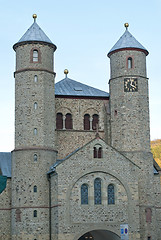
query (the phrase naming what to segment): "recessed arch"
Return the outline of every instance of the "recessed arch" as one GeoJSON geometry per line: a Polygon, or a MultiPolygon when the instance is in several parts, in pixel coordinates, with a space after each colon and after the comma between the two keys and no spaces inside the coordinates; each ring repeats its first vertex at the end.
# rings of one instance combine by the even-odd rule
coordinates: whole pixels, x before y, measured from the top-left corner
{"type": "Polygon", "coordinates": [[[80,237],[76,237],[72,240],[76,239],[81,240],[108,240],[106,239],[113,240],[120,240],[121,238],[119,237],[119,233],[115,233],[114,230],[115,232],[115,228],[113,231],[100,229],[96,229],[98,230],[91,230],[83,234],[80,237]]]}

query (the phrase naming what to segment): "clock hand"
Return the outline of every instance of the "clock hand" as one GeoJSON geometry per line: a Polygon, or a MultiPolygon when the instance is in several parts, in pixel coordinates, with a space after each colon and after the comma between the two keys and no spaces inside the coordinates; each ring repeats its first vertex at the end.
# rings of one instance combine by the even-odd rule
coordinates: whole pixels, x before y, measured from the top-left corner
{"type": "Polygon", "coordinates": [[[137,87],[135,86],[130,83],[130,87],[131,86],[135,88],[137,87]]]}

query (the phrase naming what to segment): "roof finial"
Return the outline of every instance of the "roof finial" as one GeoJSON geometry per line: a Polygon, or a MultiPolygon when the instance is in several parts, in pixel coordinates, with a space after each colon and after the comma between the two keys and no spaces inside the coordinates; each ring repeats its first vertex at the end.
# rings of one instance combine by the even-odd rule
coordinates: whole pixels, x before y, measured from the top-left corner
{"type": "Polygon", "coordinates": [[[37,14],[33,14],[34,22],[36,22],[37,14]]]}
{"type": "Polygon", "coordinates": [[[66,69],[65,68],[64,73],[67,79],[67,74],[69,73],[68,69],[66,69]]]}
{"type": "Polygon", "coordinates": [[[126,23],[124,25],[126,29],[127,31],[129,26],[129,25],[130,24],[126,23]]]}

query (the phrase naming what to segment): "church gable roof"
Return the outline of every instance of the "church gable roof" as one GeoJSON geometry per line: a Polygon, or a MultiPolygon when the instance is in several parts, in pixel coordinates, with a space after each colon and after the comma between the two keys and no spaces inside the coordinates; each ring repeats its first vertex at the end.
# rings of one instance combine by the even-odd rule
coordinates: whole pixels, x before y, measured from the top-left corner
{"type": "Polygon", "coordinates": [[[55,84],[55,95],[58,96],[76,96],[93,97],[103,97],[107,98],[109,97],[109,93],[106,92],[89,86],[74,80],[71,79],[67,77],[66,78],[60,81],[55,84]]]}
{"type": "Polygon", "coordinates": [[[124,33],[112,48],[109,52],[108,55],[109,57],[113,52],[123,49],[137,49],[142,51],[145,52],[146,55],[148,55],[148,53],[147,49],[143,47],[143,45],[138,42],[135,38],[128,30],[127,28],[124,33]]]}

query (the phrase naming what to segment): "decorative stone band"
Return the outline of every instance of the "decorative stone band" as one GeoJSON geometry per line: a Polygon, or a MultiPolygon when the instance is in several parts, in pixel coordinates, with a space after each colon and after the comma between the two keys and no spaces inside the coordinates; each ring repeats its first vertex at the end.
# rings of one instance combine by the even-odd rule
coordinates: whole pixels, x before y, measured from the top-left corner
{"type": "MultiPolygon", "coordinates": [[[[0,208],[0,212],[1,210],[5,210],[20,209],[30,209],[28,208],[33,209],[44,209],[49,208],[47,209],[51,208],[48,206],[21,206],[23,207],[18,207],[4,208],[0,208]]],[[[53,208],[58,207],[62,205],[60,204],[55,205],[51,206],[52,209],[53,208]]]]}
{"type": "Polygon", "coordinates": [[[45,42],[41,41],[25,41],[23,42],[19,42],[13,45],[13,48],[16,52],[16,48],[22,45],[31,44],[38,44],[47,45],[53,48],[54,48],[54,52],[57,48],[56,45],[55,45],[52,43],[45,42]]]}
{"type": "Polygon", "coordinates": [[[108,53],[107,56],[109,57],[114,53],[121,51],[131,50],[134,51],[132,50],[136,51],[139,51],[144,52],[146,56],[150,53],[145,49],[135,48],[119,48],[121,49],[117,49],[113,51],[108,53]]]}
{"type": "Polygon", "coordinates": [[[110,78],[108,83],[112,80],[119,78],[119,79],[122,78],[127,78],[132,76],[134,78],[143,78],[148,80],[150,79],[144,76],[138,75],[134,75],[128,74],[130,75],[124,75],[113,78],[110,78]]]}
{"type": "Polygon", "coordinates": [[[21,148],[17,148],[12,151],[12,152],[17,151],[23,151],[30,150],[28,151],[33,150],[43,150],[52,151],[57,153],[57,150],[56,150],[52,148],[44,147],[35,146],[33,147],[28,147],[24,148],[26,147],[21,148]]]}
{"type": "Polygon", "coordinates": [[[25,69],[21,69],[19,70],[14,72],[14,76],[15,78],[15,74],[16,74],[27,71],[44,71],[50,73],[54,75],[55,78],[56,74],[56,73],[47,69],[40,68],[42,69],[36,68],[23,68],[25,69]]]}

